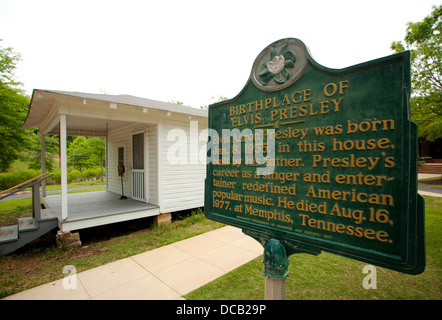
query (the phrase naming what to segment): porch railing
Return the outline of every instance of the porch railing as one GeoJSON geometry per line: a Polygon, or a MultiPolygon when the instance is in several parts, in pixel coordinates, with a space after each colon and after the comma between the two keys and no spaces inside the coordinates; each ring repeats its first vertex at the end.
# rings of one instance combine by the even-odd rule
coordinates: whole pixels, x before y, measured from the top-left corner
{"type": "Polygon", "coordinates": [[[0,200],[4,199],[10,196],[27,188],[32,187],[32,197],[33,213],[33,217],[39,220],[42,218],[41,215],[40,189],[40,183],[45,180],[53,176],[53,174],[49,175],[49,173],[46,173],[39,176],[35,177],[15,186],[4,191],[0,192],[0,200]]]}
{"type": "Polygon", "coordinates": [[[132,176],[132,198],[138,200],[145,200],[144,183],[144,170],[135,170],[134,168],[132,176]]]}
{"type": "Polygon", "coordinates": [[[48,209],[43,210],[41,207],[40,196],[40,183],[53,175],[43,174],[15,186],[0,193],[0,200],[7,198],[29,187],[32,187],[32,197],[33,217],[24,217],[18,218],[18,224],[8,226],[0,227],[0,256],[10,253],[22,247],[32,241],[52,230],[58,226],[58,220],[54,215],[50,213],[48,209]]]}

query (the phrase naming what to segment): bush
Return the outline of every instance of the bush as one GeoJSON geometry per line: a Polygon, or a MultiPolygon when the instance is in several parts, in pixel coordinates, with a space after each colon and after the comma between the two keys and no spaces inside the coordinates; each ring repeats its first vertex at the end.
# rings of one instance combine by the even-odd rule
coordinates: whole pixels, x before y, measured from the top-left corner
{"type": "MultiPolygon", "coordinates": [[[[41,175],[40,170],[33,170],[30,169],[26,170],[18,170],[0,174],[0,190],[5,190],[24,182],[37,176],[41,175]]],[[[95,180],[99,180],[101,175],[101,168],[97,168],[93,169],[89,169],[82,171],[75,170],[69,171],[67,175],[68,183],[82,181],[95,180]]],[[[57,170],[49,173],[54,175],[47,180],[47,184],[61,184],[61,174],[60,170],[57,170]]],[[[105,177],[105,168],[103,171],[105,177]]]]}
{"type": "MultiPolygon", "coordinates": [[[[89,169],[81,171],[77,170],[74,170],[68,171],[67,176],[68,183],[74,182],[85,181],[95,180],[99,180],[101,176],[101,168],[97,168],[93,169],[89,169]]],[[[55,175],[49,179],[48,180],[48,184],[61,184],[61,174],[60,170],[56,170],[58,171],[52,172],[50,173],[55,175]]],[[[103,174],[105,178],[106,173],[106,169],[103,169],[103,174]]]]}
{"type": "Polygon", "coordinates": [[[22,183],[28,180],[38,176],[42,174],[40,172],[39,170],[35,170],[27,169],[29,170],[10,171],[12,172],[2,173],[0,175],[0,190],[5,190],[22,183]]]}
{"type": "Polygon", "coordinates": [[[79,181],[81,180],[81,172],[77,170],[72,170],[67,173],[67,178],[68,182],[79,181]]]}
{"type": "Polygon", "coordinates": [[[54,175],[46,180],[48,185],[60,184],[61,182],[61,173],[59,169],[58,171],[56,171],[50,172],[50,174],[54,175]]]}
{"type": "MultiPolygon", "coordinates": [[[[100,179],[101,175],[101,168],[93,168],[91,169],[86,169],[86,170],[82,172],[82,175],[83,179],[88,180],[96,180],[100,179]]],[[[103,167],[103,175],[105,175],[105,170],[103,167]]]]}

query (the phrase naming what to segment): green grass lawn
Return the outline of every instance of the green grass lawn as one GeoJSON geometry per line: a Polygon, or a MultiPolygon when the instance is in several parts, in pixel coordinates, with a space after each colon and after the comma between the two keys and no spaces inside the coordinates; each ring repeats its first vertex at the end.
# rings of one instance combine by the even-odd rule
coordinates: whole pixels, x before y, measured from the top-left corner
{"type": "MultiPolygon", "coordinates": [[[[415,276],[404,274],[379,267],[376,268],[377,280],[377,289],[364,289],[362,285],[363,280],[367,275],[362,272],[366,263],[361,262],[324,252],[317,256],[305,254],[298,254],[290,256],[289,275],[286,280],[286,296],[287,300],[364,299],[413,299],[417,300],[424,299],[442,300],[442,198],[430,197],[425,196],[426,210],[425,214],[426,242],[426,269],[422,274],[415,276]]],[[[261,271],[263,266],[261,256],[185,296],[189,300],[239,300],[264,299],[264,277],[261,271]]]]}

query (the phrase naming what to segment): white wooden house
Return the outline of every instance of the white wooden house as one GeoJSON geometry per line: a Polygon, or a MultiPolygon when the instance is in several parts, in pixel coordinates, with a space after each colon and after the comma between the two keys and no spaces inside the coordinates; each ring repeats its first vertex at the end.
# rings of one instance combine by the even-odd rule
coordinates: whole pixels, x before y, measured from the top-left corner
{"type": "MultiPolygon", "coordinates": [[[[42,136],[42,150],[44,150],[44,136],[50,134],[60,134],[61,196],[47,196],[43,185],[43,203],[58,217],[60,230],[64,232],[94,226],[151,216],[160,216],[182,210],[204,206],[205,152],[205,144],[207,140],[207,111],[195,108],[124,95],[93,94],[34,89],[32,98],[24,128],[37,128],[42,136]],[[67,173],[66,136],[79,136],[106,137],[106,191],[74,194],[67,194],[67,173]],[[121,180],[118,171],[118,165],[124,165],[124,173],[121,180]],[[122,192],[128,199],[124,200],[120,199],[122,192]]],[[[42,173],[46,172],[43,164],[42,173]]]]}

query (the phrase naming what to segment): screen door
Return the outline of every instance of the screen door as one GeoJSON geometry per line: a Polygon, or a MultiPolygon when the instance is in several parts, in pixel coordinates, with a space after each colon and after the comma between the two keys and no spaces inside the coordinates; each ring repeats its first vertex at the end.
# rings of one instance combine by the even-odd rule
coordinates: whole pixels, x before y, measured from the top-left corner
{"type": "Polygon", "coordinates": [[[144,164],[145,166],[144,159],[144,133],[133,134],[133,139],[132,143],[133,149],[132,155],[133,153],[132,188],[132,198],[138,200],[145,201],[144,175],[145,176],[144,164]]]}

